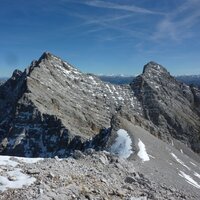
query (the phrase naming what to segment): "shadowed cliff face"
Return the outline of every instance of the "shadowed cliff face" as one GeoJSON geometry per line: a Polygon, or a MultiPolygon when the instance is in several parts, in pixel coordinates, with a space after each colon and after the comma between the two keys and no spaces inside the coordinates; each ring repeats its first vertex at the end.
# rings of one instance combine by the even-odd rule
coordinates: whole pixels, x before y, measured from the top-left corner
{"type": "Polygon", "coordinates": [[[34,157],[40,156],[49,157],[57,155],[61,156],[65,156],[75,149],[84,150],[85,148],[92,147],[98,149],[102,149],[107,146],[107,140],[110,145],[115,138],[116,130],[112,127],[117,127],[116,123],[113,117],[118,116],[129,120],[131,123],[139,125],[164,140],[170,140],[174,137],[191,146],[194,151],[199,152],[199,91],[198,89],[189,87],[176,81],[163,67],[153,62],[148,63],[144,68],[142,75],[138,76],[130,85],[125,85],[121,86],[103,82],[95,76],[82,73],[71,65],[57,57],[49,53],[44,53],[37,61],[33,61],[30,66],[23,73],[17,70],[15,71],[10,79],[0,87],[0,153],[3,154],[34,157]]]}
{"type": "Polygon", "coordinates": [[[199,141],[200,137],[200,133],[199,102],[199,90],[196,88],[191,88],[185,84],[179,82],[169,74],[165,68],[158,64],[153,62],[149,62],[144,68],[143,73],[134,80],[131,84],[131,86],[135,94],[142,105],[145,117],[147,119],[151,121],[160,129],[160,133],[159,137],[162,139],[170,140],[171,136],[185,143],[189,146],[195,151],[199,153],[200,151],[200,145],[199,141]]]}

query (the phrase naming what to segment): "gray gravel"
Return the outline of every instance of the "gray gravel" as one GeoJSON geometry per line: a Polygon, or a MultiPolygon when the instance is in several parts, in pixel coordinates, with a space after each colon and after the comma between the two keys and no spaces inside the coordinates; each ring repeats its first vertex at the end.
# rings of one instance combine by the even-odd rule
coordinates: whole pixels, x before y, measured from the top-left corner
{"type": "Polygon", "coordinates": [[[85,155],[84,158],[75,159],[71,157],[69,158],[60,160],[55,158],[50,159],[46,159],[35,164],[25,164],[21,167],[25,173],[36,178],[36,182],[30,186],[22,189],[10,189],[1,194],[0,199],[5,200],[19,200],[32,199],[49,200],[58,199],[62,200],[67,199],[116,199],[139,200],[168,199],[172,200],[179,199],[198,199],[198,197],[176,188],[172,186],[170,187],[164,184],[165,183],[154,182],[147,178],[145,174],[138,172],[135,167],[135,161],[129,161],[112,156],[108,153],[100,152],[95,152],[91,155],[85,155]]]}

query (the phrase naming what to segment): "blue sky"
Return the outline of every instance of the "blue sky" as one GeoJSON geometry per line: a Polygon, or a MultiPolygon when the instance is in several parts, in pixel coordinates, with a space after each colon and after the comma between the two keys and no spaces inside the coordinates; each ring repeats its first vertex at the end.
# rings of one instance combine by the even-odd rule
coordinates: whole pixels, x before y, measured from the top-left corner
{"type": "Polygon", "coordinates": [[[118,74],[133,75],[141,73],[144,64],[152,60],[164,65],[173,75],[184,74],[200,74],[200,0],[41,0],[0,0],[0,76],[10,76],[15,68],[23,69],[29,65],[32,60],[38,59],[44,51],[48,51],[66,60],[84,72],[89,72],[99,74],[118,74]]]}

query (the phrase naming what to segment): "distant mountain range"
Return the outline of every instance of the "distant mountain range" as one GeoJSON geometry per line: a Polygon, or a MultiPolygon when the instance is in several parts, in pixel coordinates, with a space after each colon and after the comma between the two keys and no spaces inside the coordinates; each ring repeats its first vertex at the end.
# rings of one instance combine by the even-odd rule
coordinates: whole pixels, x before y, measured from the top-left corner
{"type": "MultiPolygon", "coordinates": [[[[131,76],[117,75],[98,75],[98,76],[102,81],[107,82],[114,84],[120,85],[127,84],[131,83],[135,78],[135,76],[131,76]]],[[[181,75],[179,76],[175,76],[175,78],[179,81],[184,83],[188,85],[192,85],[196,86],[200,88],[200,75],[181,75]]],[[[5,82],[8,78],[3,77],[2,79],[0,76],[0,85],[5,82]]]]}
{"type": "MultiPolygon", "coordinates": [[[[125,76],[117,75],[115,76],[102,75],[98,76],[102,81],[109,82],[109,83],[122,85],[123,84],[128,84],[132,82],[135,78],[135,76],[125,76]]],[[[178,81],[188,84],[186,85],[190,85],[192,84],[198,87],[200,87],[200,75],[182,75],[181,76],[177,76],[175,77],[178,81]]]]}
{"type": "Polygon", "coordinates": [[[176,79],[189,85],[191,85],[192,84],[197,86],[200,87],[200,75],[183,75],[181,76],[177,76],[176,79]]]}
{"type": "Polygon", "coordinates": [[[128,84],[132,82],[135,77],[136,76],[130,76],[114,75],[113,76],[111,75],[112,76],[106,75],[101,75],[99,76],[98,76],[102,81],[109,82],[109,83],[122,85],[123,84],[128,84]]]}

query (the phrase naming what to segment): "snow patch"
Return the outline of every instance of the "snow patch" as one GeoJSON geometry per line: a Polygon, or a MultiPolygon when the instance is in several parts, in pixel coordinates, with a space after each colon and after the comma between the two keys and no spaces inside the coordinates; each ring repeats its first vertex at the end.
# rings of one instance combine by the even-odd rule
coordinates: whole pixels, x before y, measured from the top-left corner
{"type": "Polygon", "coordinates": [[[10,156],[0,156],[0,167],[2,165],[15,167],[19,164],[17,162],[10,160],[10,156]]]}
{"type": "Polygon", "coordinates": [[[194,175],[200,179],[200,174],[199,174],[196,172],[194,172],[194,175]]]}
{"type": "Polygon", "coordinates": [[[180,176],[186,179],[187,182],[193,186],[199,189],[200,189],[200,185],[194,180],[191,178],[193,177],[191,177],[183,172],[184,171],[180,171],[179,176],[180,176]]]}
{"type": "Polygon", "coordinates": [[[31,164],[36,163],[39,161],[44,160],[43,158],[34,158],[22,157],[18,157],[4,156],[0,156],[0,166],[9,166],[16,167],[19,163],[18,164],[17,160],[22,162],[25,163],[31,164]],[[11,158],[15,159],[16,161],[11,160],[11,158]]]}
{"type": "Polygon", "coordinates": [[[9,180],[9,178],[2,176],[0,176],[0,191],[2,191],[2,192],[9,188],[21,188],[26,185],[27,186],[28,186],[35,182],[37,180],[33,177],[31,177],[26,175],[22,173],[20,169],[16,168],[15,170],[8,172],[7,173],[9,177],[12,177],[12,180],[9,180]]]}
{"type": "Polygon", "coordinates": [[[111,146],[110,151],[115,154],[116,154],[120,157],[124,158],[128,158],[132,153],[132,141],[128,133],[123,129],[119,129],[117,132],[118,137],[116,138],[115,143],[111,146]]]}
{"type": "Polygon", "coordinates": [[[118,99],[118,100],[123,101],[124,100],[123,97],[119,96],[118,99]]]}
{"type": "Polygon", "coordinates": [[[137,155],[144,161],[149,161],[150,159],[148,153],[147,155],[145,144],[139,139],[138,145],[139,149],[139,151],[137,155]]]}
{"type": "Polygon", "coordinates": [[[35,182],[37,180],[33,177],[31,177],[26,175],[21,172],[23,170],[19,168],[15,168],[18,165],[23,165],[23,163],[25,163],[32,164],[37,162],[43,160],[43,158],[32,158],[20,157],[4,156],[0,156],[0,166],[10,166],[16,169],[12,170],[14,171],[8,171],[4,172],[4,176],[0,176],[0,191],[2,192],[9,188],[21,188],[24,186],[28,186],[35,182]],[[15,161],[13,160],[10,159],[15,159],[15,161]]]}
{"type": "Polygon", "coordinates": [[[116,89],[114,85],[112,85],[113,90],[116,91],[116,89]]]}
{"type": "Polygon", "coordinates": [[[194,166],[198,166],[192,162],[189,162],[194,166]]]}
{"type": "Polygon", "coordinates": [[[176,161],[189,170],[191,170],[188,166],[184,164],[184,162],[177,157],[174,153],[171,153],[171,154],[176,160],[176,161]]]}
{"type": "Polygon", "coordinates": [[[131,199],[129,200],[147,200],[147,197],[146,196],[142,196],[140,197],[131,197],[131,199]]]}
{"type": "Polygon", "coordinates": [[[16,159],[24,163],[33,164],[38,162],[45,159],[42,158],[33,158],[19,157],[15,157],[16,159]]]}
{"type": "Polygon", "coordinates": [[[109,92],[112,94],[113,92],[108,84],[106,84],[106,88],[107,87],[109,92]]]}
{"type": "Polygon", "coordinates": [[[98,84],[95,80],[93,76],[90,75],[88,78],[91,80],[94,85],[98,85],[98,84]]]}
{"type": "Polygon", "coordinates": [[[157,69],[160,70],[161,69],[159,65],[157,65],[157,69]]]}
{"type": "Polygon", "coordinates": [[[150,157],[154,159],[155,159],[155,157],[149,154],[149,158],[150,157]]]}

